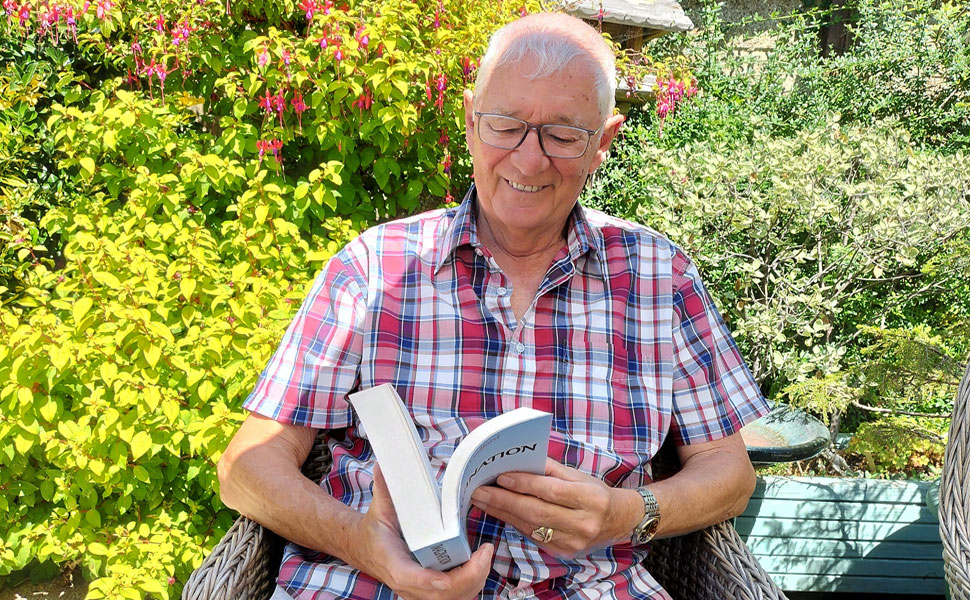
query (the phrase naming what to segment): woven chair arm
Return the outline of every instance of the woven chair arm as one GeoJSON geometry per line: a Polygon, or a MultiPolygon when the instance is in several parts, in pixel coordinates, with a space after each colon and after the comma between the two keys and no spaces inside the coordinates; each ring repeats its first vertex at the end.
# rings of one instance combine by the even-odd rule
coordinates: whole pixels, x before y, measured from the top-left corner
{"type": "Polygon", "coordinates": [[[945,453],[943,471],[940,483],[939,512],[940,532],[943,548],[944,573],[953,600],[970,600],[970,448],[970,406],[970,364],[968,366],[956,396],[945,453]]]}
{"type": "Polygon", "coordinates": [[[651,573],[673,598],[680,600],[785,600],[785,595],[773,582],[741,539],[730,522],[726,521],[694,533],[655,541],[645,564],[651,573]]]}
{"type": "Polygon", "coordinates": [[[282,542],[277,535],[245,517],[239,517],[202,564],[191,575],[182,592],[182,600],[267,600],[272,594],[279,565],[282,542]]]}

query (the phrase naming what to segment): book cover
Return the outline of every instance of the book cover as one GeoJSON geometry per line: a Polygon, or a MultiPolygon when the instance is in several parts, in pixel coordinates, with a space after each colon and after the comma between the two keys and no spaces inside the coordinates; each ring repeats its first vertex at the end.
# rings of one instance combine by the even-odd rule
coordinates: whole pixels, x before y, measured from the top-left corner
{"type": "Polygon", "coordinates": [[[471,556],[465,525],[473,491],[479,486],[493,483],[501,473],[513,471],[544,473],[551,425],[551,414],[529,408],[519,408],[486,421],[471,432],[459,443],[444,472],[439,486],[419,434],[407,408],[390,384],[383,384],[348,396],[379,462],[398,517],[404,539],[415,558],[426,568],[445,570],[466,562],[471,556]]]}

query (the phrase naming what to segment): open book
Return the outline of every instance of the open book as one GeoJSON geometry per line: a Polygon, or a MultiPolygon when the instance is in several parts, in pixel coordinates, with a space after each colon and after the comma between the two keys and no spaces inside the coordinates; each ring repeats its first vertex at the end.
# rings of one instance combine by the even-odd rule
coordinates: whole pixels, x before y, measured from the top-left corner
{"type": "Polygon", "coordinates": [[[419,563],[426,568],[446,570],[466,562],[472,554],[466,532],[466,519],[470,506],[472,492],[479,486],[493,483],[501,473],[512,471],[544,473],[551,425],[551,414],[529,408],[519,408],[491,419],[477,427],[459,443],[446,468],[439,487],[415,424],[403,402],[390,384],[383,384],[349,396],[378,461],[392,499],[405,542],[419,563]]]}

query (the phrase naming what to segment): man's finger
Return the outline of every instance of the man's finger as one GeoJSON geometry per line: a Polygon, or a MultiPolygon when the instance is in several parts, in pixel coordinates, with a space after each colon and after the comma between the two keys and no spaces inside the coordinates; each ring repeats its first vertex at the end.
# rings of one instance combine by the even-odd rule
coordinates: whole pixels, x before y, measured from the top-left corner
{"type": "Polygon", "coordinates": [[[380,516],[382,521],[393,527],[395,530],[400,531],[399,523],[388,488],[381,472],[379,465],[375,464],[372,494],[372,500],[368,510],[375,511],[380,516]]]}

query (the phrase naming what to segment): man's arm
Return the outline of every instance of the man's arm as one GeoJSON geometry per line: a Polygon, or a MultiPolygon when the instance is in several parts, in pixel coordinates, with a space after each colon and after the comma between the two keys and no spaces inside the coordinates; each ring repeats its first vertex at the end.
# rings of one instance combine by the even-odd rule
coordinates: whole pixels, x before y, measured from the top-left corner
{"type": "Polygon", "coordinates": [[[234,437],[219,462],[218,471],[223,503],[295,543],[340,558],[353,567],[385,583],[404,598],[425,599],[475,598],[483,586],[490,568],[492,545],[484,545],[476,551],[469,562],[446,573],[424,569],[413,559],[400,535],[394,511],[382,477],[376,477],[372,502],[368,513],[359,513],[330,496],[318,485],[303,476],[299,469],[311,451],[316,429],[282,423],[251,413],[234,437]]]}
{"type": "MultiPolygon", "coordinates": [[[[498,486],[479,488],[473,495],[474,504],[494,516],[512,525],[526,536],[539,526],[552,527],[555,531],[551,542],[539,544],[553,554],[570,557],[586,555],[592,550],[629,541],[634,528],[643,516],[643,502],[636,490],[609,487],[603,481],[550,460],[544,476],[522,473],[500,476],[498,486]]],[[[661,516],[657,536],[673,536],[697,530],[740,514],[754,489],[755,475],[739,433],[718,440],[678,447],[682,467],[674,476],[648,486],[657,498],[661,516]]]]}
{"type": "Polygon", "coordinates": [[[744,510],[756,484],[756,476],[739,432],[714,441],[697,443],[678,447],[677,451],[681,464],[680,469],[675,475],[648,486],[656,497],[660,508],[661,519],[657,537],[669,537],[694,531],[739,515],[744,510]]]}

